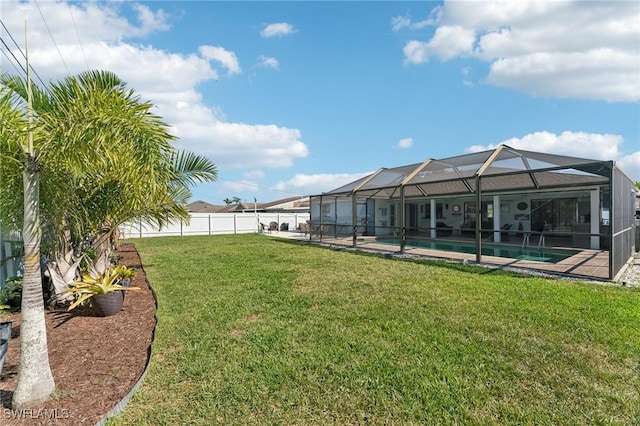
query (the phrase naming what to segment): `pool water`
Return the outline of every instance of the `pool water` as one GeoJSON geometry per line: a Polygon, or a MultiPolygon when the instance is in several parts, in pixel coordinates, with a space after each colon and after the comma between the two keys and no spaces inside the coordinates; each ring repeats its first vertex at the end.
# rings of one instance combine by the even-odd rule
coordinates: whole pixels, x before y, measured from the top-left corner
{"type": "MultiPolygon", "coordinates": [[[[551,263],[557,263],[580,252],[579,250],[563,249],[559,249],[528,247],[509,246],[487,243],[482,245],[480,253],[484,256],[493,256],[532,261],[551,263]]],[[[462,253],[473,254],[477,253],[475,243],[427,240],[427,239],[406,238],[406,247],[424,248],[436,250],[462,253]]],[[[377,243],[399,245],[399,239],[391,237],[379,237],[375,239],[377,243]]]]}

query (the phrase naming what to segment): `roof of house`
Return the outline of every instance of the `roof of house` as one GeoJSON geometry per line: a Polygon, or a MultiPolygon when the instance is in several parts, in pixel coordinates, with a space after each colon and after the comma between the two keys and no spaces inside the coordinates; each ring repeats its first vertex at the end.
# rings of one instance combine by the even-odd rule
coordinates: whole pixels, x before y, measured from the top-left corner
{"type": "Polygon", "coordinates": [[[309,209],[310,204],[309,201],[309,197],[301,197],[291,197],[260,204],[259,205],[262,209],[269,210],[280,210],[284,209],[289,210],[300,210],[309,209]]]}
{"type": "Polygon", "coordinates": [[[290,197],[284,199],[276,200],[265,203],[242,203],[223,205],[215,205],[199,200],[191,203],[187,205],[187,211],[194,213],[227,213],[261,211],[261,212],[270,211],[309,211],[309,197],[290,197]]]}
{"type": "Polygon", "coordinates": [[[186,206],[187,210],[190,212],[199,213],[197,212],[202,212],[205,210],[214,208],[218,207],[204,201],[198,200],[196,201],[191,203],[186,206]]]}
{"type": "Polygon", "coordinates": [[[477,176],[482,178],[482,191],[519,190],[601,184],[606,184],[615,165],[614,161],[603,161],[535,152],[515,149],[504,144],[495,149],[441,159],[429,159],[424,162],[392,168],[382,168],[372,174],[326,193],[326,195],[347,195],[356,192],[362,196],[391,198],[399,196],[399,188],[404,187],[404,197],[471,193],[475,191],[477,176]]]}

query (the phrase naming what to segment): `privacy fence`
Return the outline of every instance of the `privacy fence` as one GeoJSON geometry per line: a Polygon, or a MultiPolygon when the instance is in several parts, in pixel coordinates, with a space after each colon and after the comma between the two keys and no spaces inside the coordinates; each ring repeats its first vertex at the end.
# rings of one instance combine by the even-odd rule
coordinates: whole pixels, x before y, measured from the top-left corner
{"type": "Polygon", "coordinates": [[[299,229],[300,224],[307,222],[310,218],[308,213],[191,213],[189,222],[181,220],[169,224],[160,229],[143,221],[132,221],[120,227],[120,238],[139,238],[161,236],[213,235],[218,234],[234,234],[260,232],[262,228],[293,231],[299,229]]]}
{"type": "Polygon", "coordinates": [[[20,234],[16,233],[4,233],[0,231],[0,288],[3,287],[7,278],[21,275],[22,267],[22,240],[20,234]]]}
{"type": "MultiPolygon", "coordinates": [[[[301,224],[305,224],[309,219],[309,213],[214,213],[210,214],[200,213],[191,213],[189,222],[182,220],[169,224],[161,229],[139,221],[133,221],[122,225],[119,229],[121,238],[139,238],[161,236],[212,235],[219,234],[234,234],[258,232],[264,229],[272,229],[294,231],[299,229],[301,224]]],[[[19,233],[3,233],[0,228],[0,288],[2,288],[7,278],[22,274],[22,240],[19,233]]]]}

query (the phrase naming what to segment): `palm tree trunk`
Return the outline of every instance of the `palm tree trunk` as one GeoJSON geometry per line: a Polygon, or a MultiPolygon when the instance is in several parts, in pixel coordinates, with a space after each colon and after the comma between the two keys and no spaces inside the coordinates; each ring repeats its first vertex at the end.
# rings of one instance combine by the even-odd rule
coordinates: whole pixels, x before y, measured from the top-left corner
{"type": "Polygon", "coordinates": [[[31,155],[27,153],[23,174],[24,196],[24,218],[23,227],[24,253],[24,268],[20,336],[21,341],[20,350],[20,362],[18,372],[17,383],[12,402],[13,408],[17,410],[26,409],[49,399],[51,394],[56,389],[50,367],[48,353],[40,260],[40,248],[41,236],[39,206],[39,173],[36,160],[31,155]]]}
{"type": "Polygon", "coordinates": [[[64,294],[63,292],[69,288],[74,279],[79,278],[79,266],[81,262],[81,258],[75,258],[71,238],[71,233],[66,225],[61,226],[66,230],[62,233],[64,237],[60,247],[53,251],[52,256],[52,260],[46,262],[45,267],[44,276],[50,278],[51,282],[51,290],[53,294],[49,302],[49,306],[54,306],[59,303],[63,303],[73,300],[73,294],[64,294]]]}
{"type": "Polygon", "coordinates": [[[105,223],[98,232],[93,243],[93,246],[95,255],[93,267],[96,273],[103,274],[111,265],[109,257],[112,251],[112,244],[111,237],[112,233],[108,226],[105,223]]]}

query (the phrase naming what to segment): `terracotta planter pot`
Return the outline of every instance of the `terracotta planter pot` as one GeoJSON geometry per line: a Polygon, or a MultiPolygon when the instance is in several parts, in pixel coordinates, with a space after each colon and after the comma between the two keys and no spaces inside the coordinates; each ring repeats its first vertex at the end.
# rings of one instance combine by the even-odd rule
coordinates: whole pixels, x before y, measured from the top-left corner
{"type": "Polygon", "coordinates": [[[92,305],[95,313],[99,316],[105,317],[114,315],[121,311],[124,299],[124,291],[114,291],[104,294],[97,294],[92,297],[92,305]]]}

